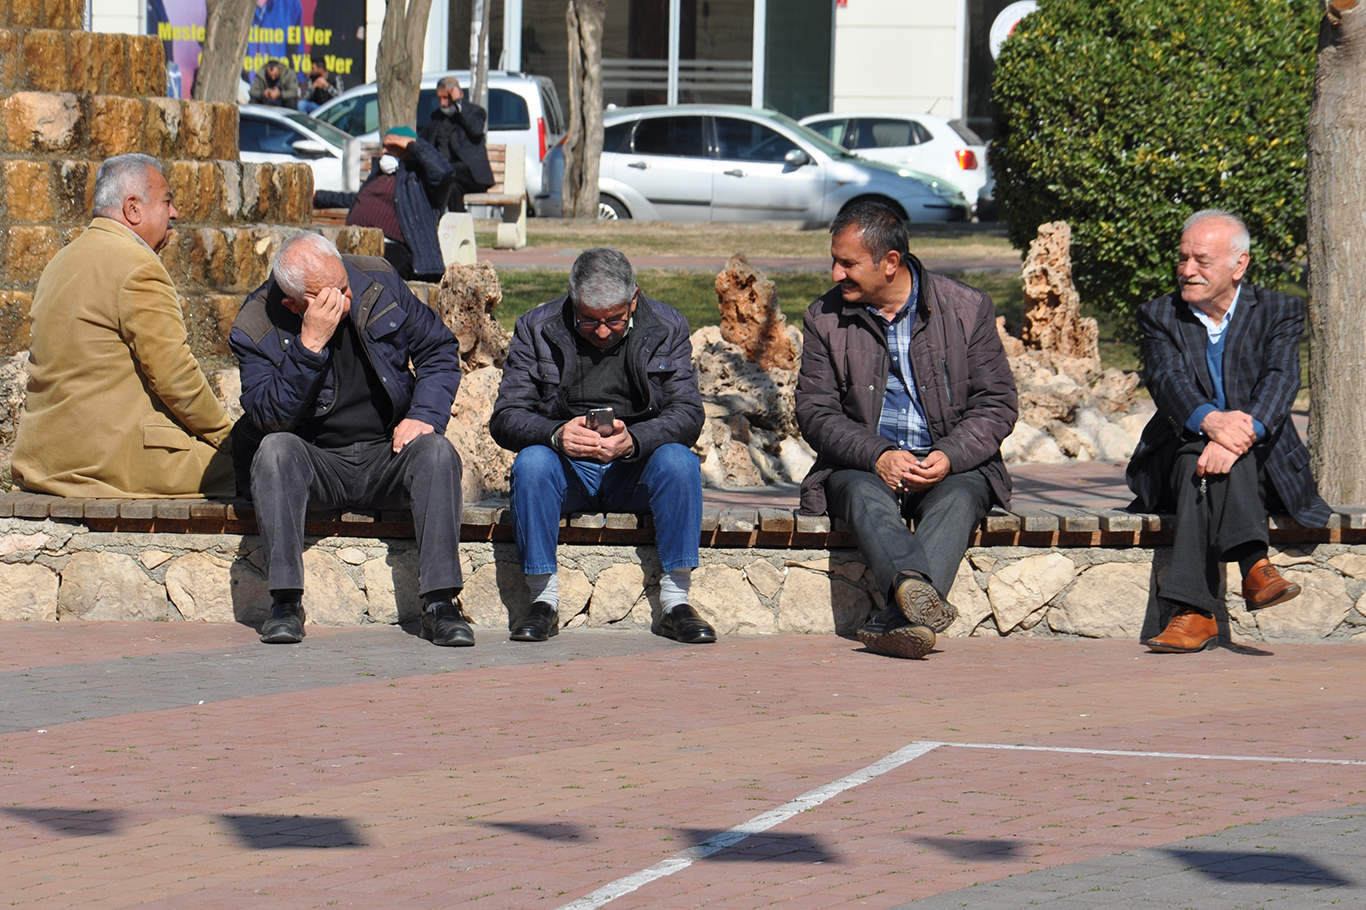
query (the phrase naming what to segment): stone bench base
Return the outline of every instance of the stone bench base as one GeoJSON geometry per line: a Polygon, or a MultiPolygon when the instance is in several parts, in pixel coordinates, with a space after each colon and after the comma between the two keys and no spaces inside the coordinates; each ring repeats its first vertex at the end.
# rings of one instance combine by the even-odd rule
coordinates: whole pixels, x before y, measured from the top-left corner
{"type": "MultiPolygon", "coordinates": [[[[87,517],[0,518],[0,620],[166,620],[258,622],[269,602],[259,538],[251,533],[193,530],[197,518],[159,518],[154,503],[151,517],[106,519],[87,517]]],[[[1158,630],[1153,584],[1166,571],[1170,548],[1134,543],[1141,531],[1015,531],[999,545],[985,528],[963,562],[950,595],[961,616],[946,635],[1027,635],[1138,638],[1158,630]],[[1096,538],[1128,533],[1128,540],[1108,545],[1096,538]],[[1041,546],[1019,546],[1033,534],[1041,546]]],[[[846,547],[763,546],[762,520],[757,528],[724,531],[745,544],[705,546],[693,583],[692,603],[724,634],[850,634],[883,601],[857,551],[846,547]]],[[[396,623],[417,617],[416,546],[411,537],[355,534],[402,525],[381,515],[348,524],[347,533],[311,538],[305,556],[308,585],[304,599],[311,622],[326,624],[396,623]]],[[[1228,632],[1233,641],[1366,641],[1366,542],[1281,542],[1272,559],[1305,593],[1294,601],[1249,615],[1235,592],[1228,596],[1228,632]]],[[[614,533],[648,536],[648,528],[613,528],[611,515],[580,529],[567,522],[564,537],[588,539],[559,545],[562,616],[568,625],[648,630],[658,613],[659,564],[649,542],[603,542],[614,533]]],[[[528,595],[512,543],[501,539],[496,522],[484,525],[486,537],[461,543],[460,555],[467,582],[461,600],[481,636],[503,636],[510,620],[526,608],[528,595]]],[[[1359,532],[1339,527],[1330,536],[1360,538],[1359,532]]],[[[1234,565],[1227,585],[1233,593],[1240,587],[1234,565]]]]}

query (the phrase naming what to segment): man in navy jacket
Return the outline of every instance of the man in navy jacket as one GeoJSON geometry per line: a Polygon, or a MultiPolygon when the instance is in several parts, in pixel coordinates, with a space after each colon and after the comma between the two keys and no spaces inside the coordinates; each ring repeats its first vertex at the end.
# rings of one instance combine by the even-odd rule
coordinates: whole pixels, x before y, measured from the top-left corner
{"type": "Polygon", "coordinates": [[[244,417],[234,444],[234,458],[250,459],[249,482],[265,553],[273,606],[260,637],[265,643],[295,643],[304,636],[302,549],[307,508],[411,508],[419,550],[419,594],[423,597],[422,636],[441,646],[473,646],[473,633],[454,602],[462,583],[457,551],[461,516],[461,462],[451,443],[443,435],[460,378],[458,341],[431,309],[418,301],[384,259],[340,255],[328,239],[305,232],[286,241],[273,262],[270,279],[248,297],[233,326],[229,343],[239,359],[244,417]]]}
{"type": "Polygon", "coordinates": [[[511,508],[519,553],[532,598],[531,611],[512,626],[512,640],[543,641],[559,632],[556,550],[562,511],[651,511],[655,517],[656,542],[662,569],[659,634],[686,643],[715,642],[715,630],[687,603],[691,569],[698,565],[702,497],[699,458],[690,450],[705,420],[686,320],[675,309],[640,294],[630,262],[616,249],[598,248],[583,252],[570,268],[569,293],[518,318],[490,423],[491,436],[500,446],[518,452],[512,471],[511,508]],[[614,419],[591,413],[608,408],[614,419]],[[603,417],[595,427],[588,417],[603,417]]]}
{"type": "Polygon", "coordinates": [[[1125,474],[1139,511],[1175,511],[1172,564],[1162,584],[1158,601],[1170,619],[1162,633],[1142,643],[1157,652],[1192,652],[1215,646],[1219,637],[1214,612],[1224,608],[1220,588],[1223,561],[1238,562],[1243,577],[1242,594],[1248,610],[1262,609],[1296,598],[1301,589],[1280,576],[1268,559],[1267,507],[1284,508],[1303,526],[1324,527],[1330,514],[1308,469],[1308,455],[1289,416],[1300,382],[1299,345],[1306,317],[1303,301],[1242,281],[1250,259],[1250,239],[1244,223],[1228,212],[1207,209],[1192,215],[1183,228],[1177,267],[1178,292],[1147,303],[1139,311],[1146,381],[1158,410],[1146,427],[1125,474]]]}

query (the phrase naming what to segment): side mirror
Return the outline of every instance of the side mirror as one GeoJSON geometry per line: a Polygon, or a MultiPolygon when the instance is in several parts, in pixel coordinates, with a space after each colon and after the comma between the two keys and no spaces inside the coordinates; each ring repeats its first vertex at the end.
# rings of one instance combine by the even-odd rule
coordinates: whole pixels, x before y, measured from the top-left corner
{"type": "Polygon", "coordinates": [[[791,149],[785,154],[784,159],[785,163],[794,167],[801,167],[812,163],[812,160],[808,153],[801,149],[791,149]]]}
{"type": "Polygon", "coordinates": [[[333,154],[332,147],[322,141],[304,138],[293,142],[291,146],[295,154],[303,158],[322,158],[333,154]]]}

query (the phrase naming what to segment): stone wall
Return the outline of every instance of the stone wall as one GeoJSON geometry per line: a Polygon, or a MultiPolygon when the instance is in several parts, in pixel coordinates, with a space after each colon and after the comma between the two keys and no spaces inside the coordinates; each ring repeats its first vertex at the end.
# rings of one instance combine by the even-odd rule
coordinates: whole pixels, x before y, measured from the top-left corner
{"type": "MultiPolygon", "coordinates": [[[[260,621],[269,602],[260,539],[256,535],[90,531],[81,521],[0,519],[0,620],[59,621],[69,620],[260,621]]],[[[971,547],[949,596],[961,615],[946,636],[1036,636],[1138,639],[1161,628],[1151,590],[1168,568],[1169,547],[996,547],[971,547]]],[[[856,549],[704,547],[701,567],[693,574],[692,603],[723,634],[849,634],[884,603],[856,549]]],[[[1272,561],[1305,591],[1297,600],[1252,614],[1242,607],[1235,566],[1228,580],[1228,632],[1233,641],[1366,641],[1366,544],[1319,544],[1273,548],[1272,561]]],[[[410,539],[337,536],[310,539],[304,562],[309,578],[304,600],[311,622],[330,625],[401,622],[416,618],[416,543],[410,539]]],[[[657,620],[660,567],[651,545],[562,544],[559,549],[563,624],[645,631],[657,620]]],[[[482,634],[502,635],[509,621],[527,608],[528,594],[512,542],[464,542],[459,550],[466,581],[461,603],[482,634]]]]}
{"type": "MultiPolygon", "coordinates": [[[[84,4],[75,0],[0,0],[0,355],[12,355],[28,348],[28,315],[34,287],[50,258],[89,223],[96,172],[103,158],[138,151],[160,159],[181,215],[175,236],[162,256],[183,298],[192,349],[209,368],[229,361],[226,334],[243,294],[263,281],[269,260],[283,236],[311,226],[312,170],[307,164],[253,164],[239,161],[237,106],[167,98],[163,46],[155,36],[92,33],[81,30],[84,4]]],[[[382,233],[371,229],[325,228],[343,251],[377,255],[382,252],[382,233]]]]}

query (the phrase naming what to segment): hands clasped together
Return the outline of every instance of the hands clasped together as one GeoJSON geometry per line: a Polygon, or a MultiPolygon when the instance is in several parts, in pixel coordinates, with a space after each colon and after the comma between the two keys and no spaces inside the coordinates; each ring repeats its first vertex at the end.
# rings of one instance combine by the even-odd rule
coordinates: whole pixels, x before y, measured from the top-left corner
{"type": "Polygon", "coordinates": [[[923,492],[944,479],[950,472],[949,458],[940,450],[932,451],[922,459],[905,450],[892,449],[885,452],[879,457],[876,466],[878,474],[894,492],[923,492]]]}
{"type": "Polygon", "coordinates": [[[1201,431],[1210,439],[1197,463],[1197,476],[1227,474],[1239,457],[1247,453],[1256,441],[1256,434],[1251,416],[1242,411],[1234,410],[1224,412],[1214,411],[1205,416],[1201,424],[1201,431]]]}

